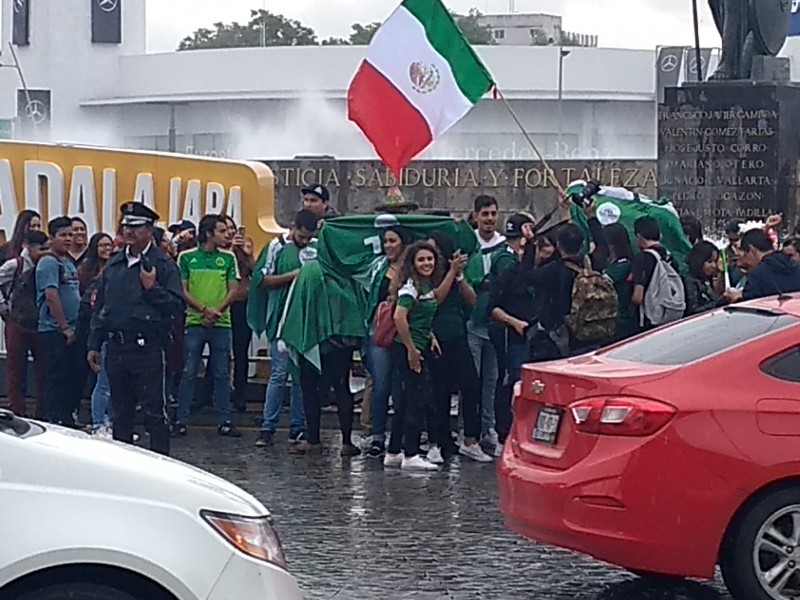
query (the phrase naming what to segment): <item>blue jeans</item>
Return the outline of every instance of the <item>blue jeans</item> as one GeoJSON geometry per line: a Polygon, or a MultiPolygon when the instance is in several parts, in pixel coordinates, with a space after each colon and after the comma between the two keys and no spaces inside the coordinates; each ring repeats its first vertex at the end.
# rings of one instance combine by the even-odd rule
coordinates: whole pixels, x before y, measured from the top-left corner
{"type": "Polygon", "coordinates": [[[373,336],[369,336],[366,340],[363,354],[365,365],[371,376],[373,381],[372,414],[372,432],[374,441],[384,441],[386,436],[388,405],[390,394],[394,401],[396,412],[400,399],[402,386],[399,374],[392,362],[390,350],[375,345],[373,336]]]}
{"type": "Polygon", "coordinates": [[[211,375],[214,385],[214,394],[216,401],[219,421],[221,425],[230,421],[230,364],[231,330],[222,328],[206,328],[199,326],[192,326],[185,329],[184,344],[184,353],[185,359],[184,368],[179,389],[179,404],[177,418],[178,422],[185,425],[188,421],[195,392],[197,373],[204,346],[208,343],[210,352],[207,371],[211,375]]]}
{"type": "Polygon", "coordinates": [[[101,369],[97,376],[97,380],[91,396],[91,405],[92,423],[95,428],[105,426],[107,418],[110,422],[112,418],[110,401],[111,393],[106,367],[108,347],[107,343],[104,343],[101,348],[101,369]]]}
{"type": "MultiPolygon", "coordinates": [[[[270,344],[271,373],[266,392],[261,431],[275,434],[278,425],[283,404],[284,392],[288,381],[291,358],[288,351],[281,352],[278,347],[278,340],[273,340],[270,344]]],[[[290,397],[290,433],[292,437],[305,432],[305,416],[301,386],[299,379],[292,382],[290,397]]]]}
{"type": "Polygon", "coordinates": [[[495,428],[495,412],[494,408],[498,379],[497,357],[493,346],[487,337],[468,331],[468,343],[481,383],[482,408],[481,413],[481,431],[482,435],[488,434],[489,430],[495,428]]]}

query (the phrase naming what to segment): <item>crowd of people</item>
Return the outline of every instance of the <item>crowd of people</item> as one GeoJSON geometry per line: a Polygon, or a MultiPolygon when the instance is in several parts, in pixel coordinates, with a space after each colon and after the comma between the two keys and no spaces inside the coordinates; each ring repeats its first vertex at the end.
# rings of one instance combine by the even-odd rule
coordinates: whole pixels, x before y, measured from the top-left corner
{"type": "Polygon", "coordinates": [[[727,243],[722,245],[704,239],[701,223],[691,216],[680,221],[692,248],[682,266],[663,245],[658,221],[648,217],[638,218],[631,232],[619,223],[601,225],[593,200],[579,204],[590,232],[572,222],[575,208],[571,198],[561,200],[559,225],[545,229],[528,213],[509,214],[498,232],[502,206],[491,196],[476,197],[471,217],[479,250],[471,257],[459,251],[445,232],[433,230],[422,239],[400,223],[384,228],[382,236],[384,267],[371,283],[369,319],[363,338],[325,340],[320,349],[320,369],[302,356],[295,362],[279,333],[292,285],[303,267],[317,259],[315,238],[324,221],[337,218],[326,187],[317,184],[303,190],[302,206],[288,231],[257,253],[252,240],[229,216],[205,215],[196,226],[187,220],[162,230],[153,211],[135,202],[123,206],[119,232],[88,234],[82,218],[54,217],[43,232],[41,216],[30,210],[22,212],[8,241],[0,250],[0,314],[5,322],[7,393],[11,410],[24,416],[28,355],[33,355],[36,386],[35,418],[78,428],[80,400],[88,388],[91,396],[91,432],[132,443],[137,406],[143,411],[152,449],[168,455],[171,437],[187,435],[196,397],[214,398],[220,436],[240,437],[230,411],[244,410],[253,328],[269,342],[271,369],[256,446],[273,445],[289,385],[290,451],[300,454],[319,453],[321,410],[332,389],[342,433],[341,455],[380,458],[387,467],[433,471],[455,454],[486,464],[499,455],[512,423],[511,396],[524,364],[578,355],[675,320],[739,301],[800,291],[800,234],[779,242],[780,216],[756,226],[735,219],[726,226],[727,243]],[[354,405],[349,383],[354,354],[359,353],[368,375],[361,419],[365,432],[363,449],[353,440],[354,405]],[[248,299],[251,289],[265,290],[268,300],[260,323],[249,318],[248,299]],[[197,376],[205,347],[209,350],[204,387],[198,389],[197,376]],[[458,392],[460,425],[453,431],[450,402],[458,392]],[[427,432],[428,447],[422,451],[422,432],[427,432]],[[390,406],[395,412],[388,431],[390,406]]]}

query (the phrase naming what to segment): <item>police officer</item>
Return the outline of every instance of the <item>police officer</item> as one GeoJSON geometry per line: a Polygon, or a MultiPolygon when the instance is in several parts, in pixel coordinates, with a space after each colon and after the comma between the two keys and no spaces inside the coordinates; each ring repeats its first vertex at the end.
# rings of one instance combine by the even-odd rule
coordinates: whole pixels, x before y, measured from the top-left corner
{"type": "Polygon", "coordinates": [[[122,225],[125,248],[110,259],[101,275],[92,316],[88,360],[95,373],[100,371],[100,350],[103,343],[107,343],[106,371],[109,378],[114,419],[113,428],[114,440],[133,444],[134,419],[137,403],[143,407],[146,427],[150,435],[150,450],[169,455],[169,432],[165,406],[164,381],[164,346],[170,332],[172,318],[184,312],[185,306],[179,274],[175,263],[157,248],[153,240],[154,225],[160,216],[140,202],[129,202],[122,206],[122,225]]]}

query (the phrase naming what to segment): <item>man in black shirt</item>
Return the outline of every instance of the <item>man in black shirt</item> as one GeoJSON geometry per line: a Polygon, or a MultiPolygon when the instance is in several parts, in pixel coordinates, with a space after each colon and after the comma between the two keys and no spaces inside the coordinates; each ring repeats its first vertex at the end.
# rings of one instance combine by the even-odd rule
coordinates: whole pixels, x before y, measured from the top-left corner
{"type": "MultiPolygon", "coordinates": [[[[635,222],[634,231],[640,252],[635,256],[632,262],[632,275],[634,287],[631,302],[641,310],[647,291],[658,263],[657,257],[647,250],[656,251],[662,260],[669,260],[669,254],[661,243],[661,232],[657,221],[650,217],[642,217],[635,222]]],[[[645,318],[644,329],[653,327],[645,318]]],[[[637,319],[641,318],[637,314],[637,319]]]]}
{"type": "MultiPolygon", "coordinates": [[[[513,385],[520,380],[520,373],[522,365],[529,360],[528,338],[527,333],[537,320],[537,306],[535,297],[530,287],[516,285],[517,270],[521,268],[519,264],[501,273],[492,283],[489,307],[489,311],[492,321],[489,325],[489,336],[497,356],[499,384],[495,400],[495,410],[496,428],[500,441],[504,442],[510,432],[511,422],[511,400],[513,385]]],[[[505,234],[507,246],[520,260],[523,255],[524,245],[527,241],[523,234],[523,229],[533,226],[531,218],[523,214],[514,214],[506,221],[505,234]]],[[[527,254],[528,258],[532,259],[533,255],[527,254]]]]}
{"type": "Polygon", "coordinates": [[[532,267],[533,261],[523,261],[514,285],[533,286],[537,295],[541,298],[538,327],[533,342],[533,358],[538,361],[550,360],[568,355],[579,350],[578,344],[571,339],[564,320],[571,310],[573,285],[577,272],[569,264],[579,268],[584,268],[584,260],[582,256],[585,240],[583,232],[578,226],[571,223],[562,227],[559,232],[557,248],[560,259],[539,267],[532,267]]]}

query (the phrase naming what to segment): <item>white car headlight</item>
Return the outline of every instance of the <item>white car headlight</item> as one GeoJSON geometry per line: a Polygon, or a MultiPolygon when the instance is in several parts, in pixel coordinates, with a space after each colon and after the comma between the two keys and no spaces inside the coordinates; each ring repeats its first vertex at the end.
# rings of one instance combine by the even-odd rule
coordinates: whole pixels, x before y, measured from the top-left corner
{"type": "Polygon", "coordinates": [[[209,511],[201,511],[201,515],[212,527],[218,533],[238,550],[251,557],[268,562],[287,570],[287,565],[278,533],[269,517],[254,518],[223,514],[209,511]]]}

